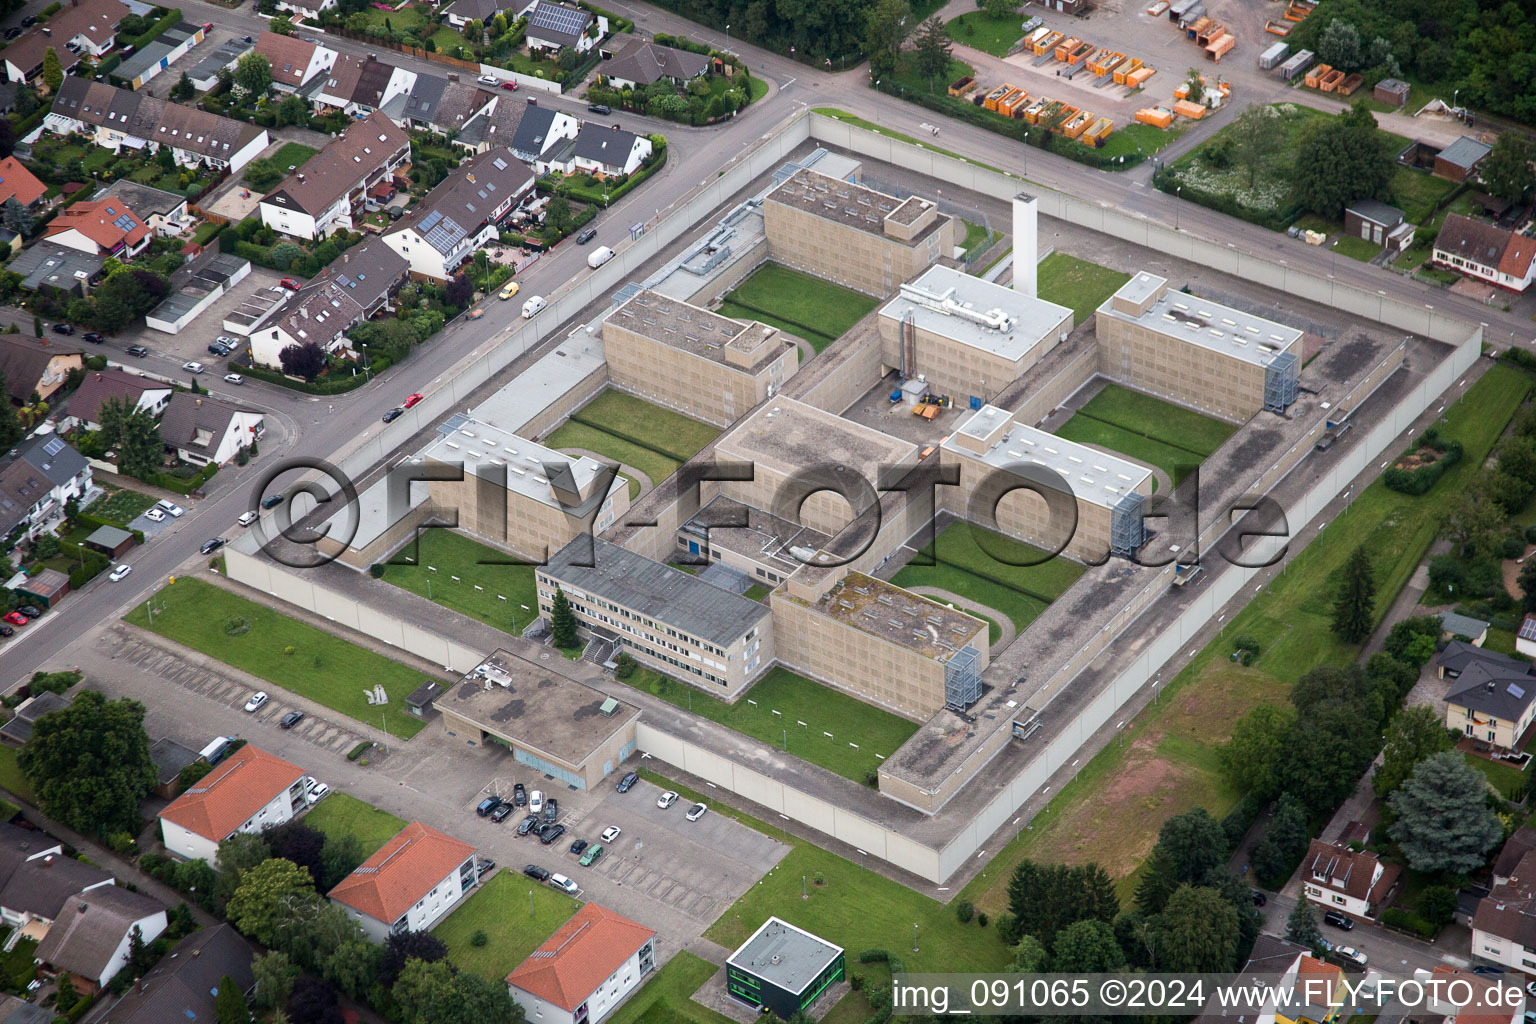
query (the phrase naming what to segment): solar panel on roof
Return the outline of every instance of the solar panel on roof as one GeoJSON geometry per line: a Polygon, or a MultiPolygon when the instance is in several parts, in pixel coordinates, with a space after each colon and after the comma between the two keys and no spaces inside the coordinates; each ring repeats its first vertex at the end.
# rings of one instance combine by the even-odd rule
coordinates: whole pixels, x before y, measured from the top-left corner
{"type": "Polygon", "coordinates": [[[589,17],[586,12],[579,9],[569,8],[554,4],[538,3],[530,19],[530,27],[537,27],[572,35],[579,35],[584,29],[589,17]]]}
{"type": "Polygon", "coordinates": [[[1525,695],[1524,689],[1514,684],[1508,684],[1507,689],[1508,693],[1517,699],[1523,699],[1525,695]]]}
{"type": "Polygon", "coordinates": [[[508,165],[502,158],[498,157],[493,160],[493,165],[499,170],[507,170],[508,165]]]}
{"type": "Polygon", "coordinates": [[[136,226],[135,219],[127,214],[118,218],[113,221],[114,225],[125,232],[133,230],[136,226]]]}
{"type": "Polygon", "coordinates": [[[50,456],[57,455],[65,446],[65,442],[59,438],[53,438],[44,444],[43,451],[50,456]]]}

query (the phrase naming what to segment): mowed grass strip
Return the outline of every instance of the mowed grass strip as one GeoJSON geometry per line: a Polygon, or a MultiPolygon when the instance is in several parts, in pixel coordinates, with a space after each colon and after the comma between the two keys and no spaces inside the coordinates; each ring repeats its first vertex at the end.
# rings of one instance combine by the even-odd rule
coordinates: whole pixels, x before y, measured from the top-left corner
{"type": "Polygon", "coordinates": [[[609,388],[571,416],[576,420],[667,455],[680,462],[692,457],[717,437],[720,431],[711,425],[629,394],[609,388]]]}
{"type": "Polygon", "coordinates": [[[730,1024],[731,1019],[693,1001],[690,996],[722,968],[692,953],[679,952],[647,981],[640,991],[628,999],[610,1019],[610,1024],[730,1024]]]}
{"type": "Polygon", "coordinates": [[[305,815],[304,822],[330,837],[346,835],[356,836],[366,857],[371,856],[405,827],[407,822],[400,818],[352,796],[334,790],[305,815]]]}
{"type": "Polygon", "coordinates": [[[428,529],[420,532],[414,544],[408,544],[385,565],[382,580],[506,632],[518,633],[539,615],[533,565],[517,563],[515,558],[448,529],[428,529]]]}
{"type": "Polygon", "coordinates": [[[636,673],[629,683],[666,701],[782,750],[787,740],[789,753],[859,783],[917,731],[917,724],[844,693],[801,676],[782,667],[774,667],[744,695],[756,702],[756,706],[744,699],[732,705],[646,669],[636,673]]]}
{"type": "Polygon", "coordinates": [[[382,684],[395,710],[403,707],[404,698],[429,678],[420,672],[274,610],[194,578],[184,577],[155,591],[153,599],[156,609],[151,623],[144,603],[137,604],[125,620],[361,721],[387,727],[387,732],[406,739],[417,734],[427,723],[401,712],[386,715],[367,703],[365,693],[382,684]],[[250,629],[233,636],[225,632],[225,623],[244,618],[250,629]]]}
{"type": "Polygon", "coordinates": [[[571,917],[582,905],[576,900],[546,885],[504,868],[496,872],[432,931],[448,948],[448,959],[458,967],[499,983],[571,917]],[[488,941],[482,946],[474,946],[475,933],[483,931],[488,941]]]}
{"type": "MultiPolygon", "coordinates": [[[[751,318],[762,320],[765,315],[778,318],[781,322],[773,325],[804,337],[807,329],[830,341],[835,340],[876,307],[878,301],[865,295],[770,261],[755,271],[724,297],[726,302],[749,311],[751,318]]],[[[813,337],[805,337],[819,351],[826,346],[813,337]]]]}
{"type": "MultiPolygon", "coordinates": [[[[541,441],[546,446],[554,450],[583,449],[591,451],[611,461],[632,467],[650,478],[653,487],[674,473],[681,464],[676,460],[594,427],[570,419],[541,441]]],[[[638,497],[644,487],[639,480],[629,479],[629,488],[631,501],[638,497]]]]}
{"type": "Polygon", "coordinates": [[[1039,263],[1037,269],[1037,292],[1040,298],[1071,308],[1074,312],[1074,325],[1079,325],[1118,289],[1130,279],[1130,275],[1058,251],[1052,253],[1039,263]]]}
{"type": "Polygon", "coordinates": [[[1078,412],[1054,432],[1059,437],[1082,444],[1105,448],[1135,461],[1154,466],[1166,472],[1175,487],[1204,460],[1195,453],[1174,447],[1078,412]]]}
{"type": "Polygon", "coordinates": [[[1206,457],[1214,453],[1236,430],[1236,426],[1141,392],[1111,383],[1081,408],[1081,412],[1127,430],[1206,457]]]}
{"type": "Polygon", "coordinates": [[[810,344],[814,352],[818,353],[833,342],[835,338],[804,325],[792,323],[763,310],[753,309],[725,299],[716,311],[723,316],[746,321],[757,321],[801,338],[810,344]]]}
{"type": "Polygon", "coordinates": [[[1119,879],[1122,897],[1133,889],[1135,874],[1167,818],[1199,805],[1220,819],[1241,796],[1219,772],[1214,752],[1230,735],[1232,724],[1260,701],[1283,702],[1299,677],[1320,664],[1348,664],[1359,652],[1331,632],[1331,598],[1342,566],[1357,546],[1373,553],[1378,589],[1377,616],[1384,616],[1439,532],[1446,495],[1454,495],[1474,478],[1493,444],[1532,387],[1528,376],[1509,366],[1492,367],[1459,402],[1447,407],[1438,425],[1445,436],[1462,441],[1467,456],[1426,495],[1415,497],[1388,490],[1378,478],[1361,491],[1347,514],[1336,517],[1288,563],[1287,569],[1230,621],[1224,634],[1211,642],[1159,691],[1159,700],[1127,724],[1122,741],[1102,749],[994,859],[985,877],[974,878],[960,894],[991,914],[1007,909],[1007,879],[1021,858],[1079,863],[1094,859],[1119,879]],[[1252,634],[1263,651],[1251,668],[1231,663],[1231,637],[1252,634]]]}

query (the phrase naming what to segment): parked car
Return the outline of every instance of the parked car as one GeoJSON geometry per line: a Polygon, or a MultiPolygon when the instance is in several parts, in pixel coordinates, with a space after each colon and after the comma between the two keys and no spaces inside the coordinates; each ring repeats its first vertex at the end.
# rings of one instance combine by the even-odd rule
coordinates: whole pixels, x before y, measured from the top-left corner
{"type": "Polygon", "coordinates": [[[627,793],[633,786],[638,781],[639,777],[636,772],[627,772],[619,782],[616,788],[619,793],[627,793]]]}
{"type": "Polygon", "coordinates": [[[611,109],[607,105],[595,103],[591,103],[588,108],[590,113],[606,116],[612,113],[611,109]]]}
{"type": "Polygon", "coordinates": [[[688,811],[686,815],[686,820],[693,822],[697,821],[707,812],[708,808],[704,803],[700,802],[693,805],[688,811]]]}
{"type": "Polygon", "coordinates": [[[527,876],[537,881],[545,881],[550,877],[550,873],[545,869],[533,864],[529,864],[523,869],[523,873],[527,876]]]}
{"type": "Polygon", "coordinates": [[[0,625],[0,637],[9,637],[14,635],[14,629],[8,625],[0,625]]]}
{"type": "Polygon", "coordinates": [[[290,291],[297,291],[301,289],[301,285],[293,278],[289,277],[285,277],[279,281],[279,286],[290,291]]]}
{"type": "Polygon", "coordinates": [[[258,710],[268,702],[270,696],[264,691],[257,691],[244,705],[245,712],[254,712],[258,710]]]}
{"type": "Polygon", "coordinates": [[[98,332],[87,332],[82,336],[86,342],[94,344],[104,344],[105,340],[104,336],[98,332]]]}
{"type": "Polygon", "coordinates": [[[4,621],[16,626],[25,626],[29,620],[18,612],[13,611],[6,613],[3,617],[4,621]]]}
{"type": "Polygon", "coordinates": [[[24,31],[21,27],[18,26],[7,29],[4,35],[6,40],[13,40],[19,37],[24,31]]]}
{"type": "Polygon", "coordinates": [[[528,802],[528,796],[527,791],[522,783],[515,783],[513,789],[513,802],[515,806],[520,807],[526,806],[528,802]]]}
{"type": "MultiPolygon", "coordinates": [[[[1502,968],[1491,965],[1481,964],[1473,966],[1472,970],[1474,974],[1485,976],[1489,976],[1502,975],[1504,972],[1502,968]]],[[[1342,947],[1337,951],[1343,955],[1347,949],[1352,951],[1350,947],[1342,947]]],[[[1357,962],[1364,963],[1363,957],[1357,962]]]]}
{"type": "Polygon", "coordinates": [[[499,300],[511,300],[520,290],[520,286],[517,281],[507,282],[505,287],[499,292],[499,300]]]}
{"type": "Polygon", "coordinates": [[[392,422],[401,416],[405,410],[401,407],[395,407],[386,412],[382,417],[382,421],[387,424],[392,422]]]}
{"type": "Polygon", "coordinates": [[[477,877],[482,877],[494,869],[497,863],[494,859],[487,857],[480,857],[477,863],[477,877]]]}
{"type": "Polygon", "coordinates": [[[1348,960],[1362,967],[1366,966],[1368,960],[1367,956],[1353,947],[1347,946],[1336,947],[1335,954],[1340,957],[1348,960]]]}
{"type": "Polygon", "coordinates": [[[601,833],[601,842],[610,844],[617,840],[622,833],[621,827],[616,826],[610,826],[601,833]]]}
{"type": "Polygon", "coordinates": [[[182,369],[193,374],[201,374],[205,372],[206,368],[201,362],[195,361],[187,361],[182,364],[182,369]]]}
{"type": "Polygon", "coordinates": [[[246,528],[259,517],[259,512],[254,510],[248,510],[240,515],[237,520],[238,524],[246,528]]]}
{"type": "Polygon", "coordinates": [[[1253,905],[1257,907],[1264,907],[1267,903],[1267,895],[1263,892],[1257,889],[1252,889],[1251,896],[1253,905]]]}
{"type": "Polygon", "coordinates": [[[134,345],[127,348],[127,353],[132,356],[139,357],[145,357],[149,355],[149,350],[144,345],[134,345]]]}
{"type": "Polygon", "coordinates": [[[200,550],[203,555],[208,555],[225,545],[223,538],[212,538],[201,545],[200,550]]]}
{"type": "Polygon", "coordinates": [[[501,823],[512,814],[514,809],[511,804],[503,802],[489,815],[490,820],[497,823],[501,823]]]}
{"type": "Polygon", "coordinates": [[[161,509],[173,518],[179,518],[184,515],[186,510],[175,503],[168,500],[163,499],[157,502],[157,507],[161,509]]]}
{"type": "Polygon", "coordinates": [[[214,341],[207,346],[207,351],[211,354],[217,356],[227,356],[231,350],[220,342],[214,341]]]}
{"type": "Polygon", "coordinates": [[[403,403],[403,409],[410,409],[423,400],[424,396],[420,393],[412,393],[403,403]]]}
{"type": "Polygon", "coordinates": [[[22,28],[30,27],[36,24],[37,20],[36,16],[28,14],[21,21],[22,28]]]}
{"type": "Polygon", "coordinates": [[[1339,911],[1335,910],[1327,910],[1324,915],[1324,922],[1330,925],[1346,931],[1352,930],[1355,925],[1354,921],[1339,911]]]}
{"type": "Polygon", "coordinates": [[[120,581],[128,576],[132,571],[132,566],[125,564],[118,564],[112,570],[109,575],[109,579],[114,582],[120,581]]]}
{"type": "Polygon", "coordinates": [[[531,814],[537,815],[542,812],[544,804],[544,795],[542,791],[536,789],[531,792],[528,808],[531,814]]]}
{"type": "Polygon", "coordinates": [[[261,508],[269,510],[283,503],[285,496],[281,494],[274,494],[268,496],[261,501],[261,508]]]}
{"type": "Polygon", "coordinates": [[[530,814],[519,824],[516,830],[516,834],[521,837],[529,834],[538,823],[537,817],[530,814]]]}
{"type": "Polygon", "coordinates": [[[244,377],[237,373],[230,373],[225,375],[223,379],[227,382],[234,385],[243,385],[244,381],[244,377]]]}
{"type": "Polygon", "coordinates": [[[477,81],[481,84],[492,86],[498,85],[498,80],[496,77],[488,75],[483,75],[478,77],[477,81]]]}
{"type": "Polygon", "coordinates": [[[586,849],[589,844],[587,840],[583,839],[577,839],[570,844],[569,852],[573,854],[580,854],[586,849]]]}
{"type": "Polygon", "coordinates": [[[291,729],[306,717],[304,711],[294,710],[284,715],[280,721],[280,727],[284,729],[291,729]]]}
{"type": "Polygon", "coordinates": [[[73,335],[76,329],[73,325],[66,323],[55,323],[52,327],[52,332],[64,335],[73,335]]]}
{"type": "Polygon", "coordinates": [[[329,794],[330,786],[307,776],[307,783],[306,802],[312,806],[329,794]]]}
{"type": "Polygon", "coordinates": [[[579,891],[579,886],[572,880],[562,874],[557,873],[550,876],[548,880],[549,884],[564,891],[569,894],[573,894],[579,891]]]}
{"type": "Polygon", "coordinates": [[[152,507],[143,513],[144,518],[153,522],[163,522],[167,517],[165,512],[161,509],[157,507],[152,507]]]}
{"type": "Polygon", "coordinates": [[[566,831],[566,826],[559,824],[548,824],[540,833],[540,840],[545,845],[550,845],[559,839],[566,831]]]}
{"type": "Polygon", "coordinates": [[[597,233],[595,228],[588,227],[579,234],[576,240],[579,245],[584,245],[591,241],[595,238],[597,233]]]}
{"type": "Polygon", "coordinates": [[[28,604],[19,606],[16,610],[28,618],[29,620],[41,617],[43,613],[43,610],[33,605],[28,604]]]}
{"type": "Polygon", "coordinates": [[[545,799],[544,812],[544,818],[546,822],[555,822],[559,817],[559,804],[556,798],[550,797],[545,799]]]}
{"type": "Polygon", "coordinates": [[[489,815],[503,803],[498,797],[493,796],[489,796],[480,802],[476,809],[477,816],[485,817],[489,815]]]}
{"type": "Polygon", "coordinates": [[[660,795],[657,801],[657,807],[664,809],[670,808],[678,799],[678,793],[671,791],[666,791],[660,795]]]}
{"type": "Polygon", "coordinates": [[[602,855],[604,851],[603,845],[599,844],[594,844],[586,850],[579,862],[583,866],[589,866],[596,862],[602,855]]]}
{"type": "Polygon", "coordinates": [[[517,91],[519,87],[518,82],[511,80],[503,80],[501,83],[501,88],[508,91],[517,91]]]}

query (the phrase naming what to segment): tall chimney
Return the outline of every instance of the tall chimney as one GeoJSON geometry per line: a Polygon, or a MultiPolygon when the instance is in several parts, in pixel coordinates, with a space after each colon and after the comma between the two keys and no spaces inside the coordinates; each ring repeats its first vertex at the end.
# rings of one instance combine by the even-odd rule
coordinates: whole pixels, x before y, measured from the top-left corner
{"type": "Polygon", "coordinates": [[[1020,193],[1014,197],[1012,205],[1013,237],[1013,290],[1030,297],[1037,297],[1038,232],[1037,225],[1037,200],[1032,194],[1020,193]]]}

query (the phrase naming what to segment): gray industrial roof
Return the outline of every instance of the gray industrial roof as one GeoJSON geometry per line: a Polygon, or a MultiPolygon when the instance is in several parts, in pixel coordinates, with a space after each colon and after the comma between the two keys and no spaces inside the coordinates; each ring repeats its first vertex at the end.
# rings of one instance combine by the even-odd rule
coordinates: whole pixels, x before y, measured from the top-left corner
{"type": "Polygon", "coordinates": [[[937,264],[911,282],[901,285],[899,293],[881,311],[880,316],[900,321],[910,314],[916,327],[1016,362],[1026,356],[1032,349],[1060,329],[1071,331],[1073,310],[937,264]]]}
{"type": "Polygon", "coordinates": [[[830,964],[843,953],[842,948],[775,917],[770,917],[751,937],[728,958],[726,963],[792,993],[799,994],[830,964]]]}
{"type": "Polygon", "coordinates": [[[652,560],[600,539],[592,539],[592,567],[577,564],[586,557],[586,537],[578,537],[552,556],[538,571],[568,588],[594,595],[723,648],[739,641],[746,633],[771,615],[769,607],[721,589],[680,570],[652,560]]]}
{"type": "Polygon", "coordinates": [[[715,444],[718,456],[744,459],[762,469],[788,475],[831,464],[848,466],[863,474],[871,487],[878,486],[881,468],[908,461],[918,450],[916,445],[810,405],[781,395],[761,406],[715,444]]]}
{"type": "MultiPolygon", "coordinates": [[[[454,416],[438,427],[438,438],[420,452],[421,457],[448,464],[462,464],[466,475],[489,478],[504,471],[506,490],[577,515],[591,511],[586,502],[576,506],[563,501],[551,485],[551,475],[567,467],[577,491],[585,493],[598,477],[609,472],[604,465],[591,457],[565,455],[495,426],[464,416],[454,416]]],[[[623,480],[614,479],[609,488],[628,486],[623,480]]],[[[608,489],[595,494],[597,505],[607,495],[608,489]]]]}
{"type": "MultiPolygon", "coordinates": [[[[999,442],[981,456],[960,446],[953,435],[942,444],[946,451],[980,459],[993,467],[1004,468],[1025,463],[1040,465],[1060,475],[1080,500],[1112,509],[1152,474],[1150,470],[1137,464],[1059,437],[1034,427],[1014,422],[999,442]]],[[[997,428],[998,417],[1010,417],[1006,411],[993,406],[985,406],[964,423],[957,432],[984,438],[997,428]]]]}
{"type": "Polygon", "coordinates": [[[1365,199],[1348,204],[1346,211],[1354,213],[1369,221],[1391,227],[1403,221],[1405,215],[1401,210],[1388,204],[1372,199],[1365,199]]]}
{"type": "MultiPolygon", "coordinates": [[[[1133,317],[1116,309],[1113,295],[1097,308],[1098,316],[1109,316],[1140,325],[1155,332],[1202,347],[1212,352],[1265,367],[1279,354],[1286,351],[1302,337],[1303,331],[1192,294],[1169,290],[1140,317],[1133,317]]],[[[1134,277],[1115,294],[1140,302],[1152,291],[1166,283],[1166,279],[1144,272],[1134,277]]]]}
{"type": "Polygon", "coordinates": [[[1468,169],[1472,168],[1491,151],[1491,146],[1466,136],[1462,136],[1438,154],[1438,158],[1456,166],[1468,169]]]}
{"type": "Polygon", "coordinates": [[[1440,613],[1440,619],[1443,631],[1453,636],[1466,636],[1474,639],[1482,636],[1489,626],[1489,622],[1450,611],[1440,613]]]}

